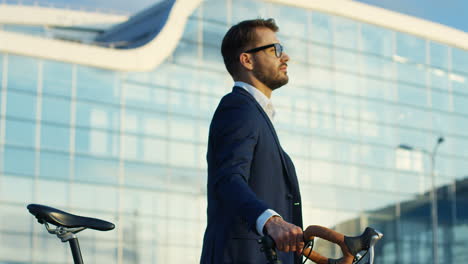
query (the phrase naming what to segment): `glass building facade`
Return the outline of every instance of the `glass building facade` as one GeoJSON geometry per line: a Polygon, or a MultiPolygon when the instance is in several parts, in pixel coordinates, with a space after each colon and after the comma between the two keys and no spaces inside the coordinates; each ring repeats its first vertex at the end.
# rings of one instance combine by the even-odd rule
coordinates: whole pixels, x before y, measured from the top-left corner
{"type": "MultiPolygon", "coordinates": [[[[116,230],[108,232],[84,231],[79,235],[85,261],[93,263],[195,263],[199,261],[203,233],[206,223],[206,147],[210,119],[221,97],[230,91],[233,83],[224,66],[220,51],[221,40],[230,25],[242,20],[260,17],[274,17],[280,28],[278,35],[291,59],[289,63],[290,83],[273,93],[272,99],[277,112],[274,124],[284,149],[290,154],[296,166],[302,194],[305,226],[315,224],[327,226],[349,235],[359,234],[367,226],[373,226],[384,233],[384,238],[377,246],[376,263],[432,263],[432,233],[438,231],[439,263],[464,263],[468,261],[468,187],[468,51],[393,30],[322,12],[261,1],[205,0],[191,15],[176,49],[165,62],[150,72],[120,72],[8,53],[0,54],[0,263],[72,263],[68,247],[49,235],[25,209],[28,203],[41,203],[75,213],[104,219],[116,223],[116,230]],[[431,219],[431,160],[424,150],[431,152],[439,136],[445,137],[436,156],[435,179],[438,197],[438,229],[433,231],[431,219]],[[411,151],[396,148],[401,144],[409,144],[417,150],[411,151]]],[[[338,249],[320,240],[316,247],[322,254],[339,257],[338,249]]],[[[13,25],[3,29],[16,30],[13,25]]]]}

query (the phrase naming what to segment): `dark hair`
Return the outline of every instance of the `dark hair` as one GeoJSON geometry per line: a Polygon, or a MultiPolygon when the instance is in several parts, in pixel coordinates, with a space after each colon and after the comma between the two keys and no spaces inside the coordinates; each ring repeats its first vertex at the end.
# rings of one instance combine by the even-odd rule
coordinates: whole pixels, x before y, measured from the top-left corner
{"type": "Polygon", "coordinates": [[[224,37],[222,42],[221,51],[227,71],[233,76],[237,73],[240,65],[239,58],[240,54],[245,51],[245,48],[249,45],[254,43],[257,41],[255,32],[255,28],[264,27],[271,29],[273,32],[277,32],[279,28],[278,27],[275,22],[273,18],[267,19],[262,19],[258,18],[260,19],[246,20],[238,23],[230,28],[224,37]]]}

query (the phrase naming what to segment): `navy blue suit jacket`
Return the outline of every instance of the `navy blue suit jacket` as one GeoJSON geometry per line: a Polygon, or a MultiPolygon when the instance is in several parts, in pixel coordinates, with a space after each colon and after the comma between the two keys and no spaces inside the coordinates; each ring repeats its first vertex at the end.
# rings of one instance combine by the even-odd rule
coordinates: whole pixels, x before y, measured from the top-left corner
{"type": "MultiPolygon", "coordinates": [[[[232,92],[223,97],[213,117],[210,128],[207,154],[208,170],[208,206],[207,213],[208,221],[203,244],[201,263],[206,264],[217,264],[226,263],[245,264],[250,263],[254,264],[266,263],[266,259],[256,240],[261,237],[256,230],[256,219],[267,209],[272,209],[279,213],[285,220],[302,228],[301,198],[294,166],[290,158],[282,149],[271,121],[256,100],[245,89],[235,86],[232,92]]],[[[283,264],[301,263],[294,253],[280,253],[283,264]]]]}

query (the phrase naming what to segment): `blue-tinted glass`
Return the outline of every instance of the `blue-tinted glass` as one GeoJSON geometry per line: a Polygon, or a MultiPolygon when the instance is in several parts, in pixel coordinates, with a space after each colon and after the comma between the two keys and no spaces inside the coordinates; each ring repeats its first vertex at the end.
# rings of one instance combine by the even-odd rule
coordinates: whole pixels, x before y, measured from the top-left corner
{"type": "Polygon", "coordinates": [[[199,90],[204,93],[213,96],[218,97],[218,100],[227,93],[232,91],[233,85],[234,83],[231,77],[225,69],[223,64],[221,72],[216,72],[205,70],[207,71],[201,71],[198,73],[199,77],[198,82],[199,80],[198,86],[199,84],[199,90]]]}
{"type": "MultiPolygon", "coordinates": [[[[229,17],[227,9],[227,4],[225,0],[210,0],[208,1],[204,1],[202,6],[203,14],[204,19],[211,21],[215,21],[222,24],[226,24],[228,23],[227,18],[229,17]]],[[[197,11],[195,11],[194,14],[197,14],[197,11]]]]}
{"type": "Polygon", "coordinates": [[[119,130],[119,121],[120,109],[116,107],[108,106],[102,104],[98,104],[81,102],[77,102],[76,107],[76,125],[79,126],[98,128],[113,130],[119,130]]]}
{"type": "Polygon", "coordinates": [[[465,135],[466,131],[468,131],[468,117],[465,116],[455,115],[451,117],[453,121],[452,120],[453,127],[451,131],[451,133],[459,135],[465,135]]]}
{"type": "Polygon", "coordinates": [[[199,106],[200,116],[204,117],[205,118],[209,118],[213,116],[215,109],[217,106],[219,102],[219,98],[214,97],[209,95],[200,95],[199,101],[200,105],[199,106]]]}
{"type": "Polygon", "coordinates": [[[172,141],[174,142],[169,142],[168,146],[169,150],[169,159],[168,161],[170,165],[180,167],[189,167],[193,168],[197,167],[198,160],[196,156],[197,155],[196,146],[191,143],[180,142],[172,141]]]}
{"type": "Polygon", "coordinates": [[[333,75],[333,71],[330,70],[317,67],[313,67],[311,70],[310,74],[311,82],[310,84],[312,88],[324,90],[329,90],[329,91],[333,89],[333,80],[334,76],[333,75]]]}
{"type": "Polygon", "coordinates": [[[388,101],[394,101],[396,93],[395,92],[395,87],[396,85],[392,82],[386,80],[382,80],[370,78],[362,78],[361,81],[362,88],[361,89],[361,95],[366,97],[380,99],[388,101]]]}
{"type": "Polygon", "coordinates": [[[232,12],[231,10],[232,19],[231,23],[236,24],[241,21],[258,17],[268,17],[267,15],[268,9],[268,5],[264,3],[258,1],[242,0],[238,0],[236,1],[232,1],[232,12]]]}
{"type": "MultiPolygon", "coordinates": [[[[175,50],[172,55],[173,57],[174,62],[179,63],[184,65],[197,66],[198,61],[201,56],[201,54],[199,54],[199,50],[198,46],[199,44],[182,40],[180,40],[175,50]]],[[[217,53],[220,50],[216,49],[215,49],[217,53]]],[[[205,56],[205,54],[203,51],[203,55],[205,56]]]]}
{"type": "Polygon", "coordinates": [[[398,102],[400,103],[424,107],[428,105],[427,98],[427,92],[426,88],[421,87],[417,87],[410,85],[399,83],[398,86],[398,102]]]}
{"type": "Polygon", "coordinates": [[[450,98],[449,94],[445,92],[440,92],[432,89],[431,94],[432,106],[435,110],[436,109],[444,111],[450,111],[450,98]]]}
{"type": "Polygon", "coordinates": [[[360,77],[354,74],[343,73],[337,71],[334,76],[335,84],[335,90],[337,93],[341,93],[353,95],[357,95],[361,94],[360,88],[362,87],[362,82],[360,77]]]}
{"type": "Polygon", "coordinates": [[[390,147],[391,148],[386,148],[378,146],[362,145],[360,149],[360,163],[370,166],[374,166],[388,168],[393,168],[395,163],[394,162],[394,148],[390,147]]]}
{"type": "Polygon", "coordinates": [[[316,42],[322,43],[330,45],[333,44],[333,31],[332,20],[331,16],[323,13],[316,12],[312,12],[311,14],[312,24],[312,28],[310,34],[310,39],[316,42]]]}
{"type": "MultiPolygon", "coordinates": [[[[203,174],[197,171],[193,170],[188,170],[184,168],[180,169],[181,168],[172,168],[171,171],[169,180],[170,184],[170,188],[173,190],[178,190],[183,191],[181,190],[192,192],[197,188],[200,188],[200,178],[203,174]]],[[[174,210],[176,215],[181,213],[174,210]]],[[[180,202],[184,203],[183,200],[180,202]]]]}
{"type": "Polygon", "coordinates": [[[76,151],[80,153],[96,155],[97,156],[114,157],[118,157],[119,147],[118,135],[107,131],[96,129],[82,129],[76,128],[76,151]]]}
{"type": "Polygon", "coordinates": [[[185,27],[184,32],[182,38],[184,41],[193,42],[200,42],[200,40],[198,36],[199,27],[198,18],[198,14],[199,10],[198,10],[192,14],[196,16],[190,16],[185,27]]]}
{"type": "Polygon", "coordinates": [[[170,107],[169,111],[172,113],[182,114],[183,115],[198,116],[199,100],[198,96],[195,94],[185,92],[181,92],[169,91],[169,99],[168,103],[170,107]]]}
{"type": "Polygon", "coordinates": [[[0,84],[2,84],[3,80],[3,73],[4,65],[3,67],[4,60],[4,56],[1,52],[0,54],[0,84]]]}
{"type": "Polygon", "coordinates": [[[166,114],[153,112],[136,110],[127,108],[125,111],[125,114],[123,122],[124,125],[123,130],[128,133],[132,133],[148,135],[153,136],[160,136],[164,137],[168,135],[168,126],[167,119],[168,119],[166,114]]]}
{"type": "Polygon", "coordinates": [[[456,72],[462,72],[466,74],[468,73],[468,51],[466,50],[459,49],[455,48],[451,48],[452,54],[451,59],[452,57],[452,70],[456,72]]]}
{"type": "Polygon", "coordinates": [[[289,63],[287,71],[288,71],[289,79],[289,83],[280,90],[287,90],[291,91],[293,89],[288,89],[288,87],[309,87],[310,83],[310,68],[309,66],[302,63],[297,62],[295,63],[289,63]]]}
{"type": "Polygon", "coordinates": [[[449,74],[450,84],[451,88],[452,86],[452,90],[454,93],[463,94],[468,94],[468,74],[466,75],[454,74],[456,73],[451,73],[449,74]]]}
{"type": "MultiPolygon", "coordinates": [[[[125,95],[125,104],[130,107],[141,108],[145,108],[162,112],[166,112],[168,105],[168,89],[161,87],[151,87],[146,85],[142,85],[133,83],[124,83],[125,95]]],[[[117,109],[116,107],[113,111],[114,113],[117,109]]]]}
{"type": "Polygon", "coordinates": [[[422,64],[426,63],[426,44],[425,40],[420,38],[403,33],[397,32],[396,35],[396,51],[398,56],[408,59],[413,62],[418,63],[422,63],[422,64]]]}
{"type": "Polygon", "coordinates": [[[457,95],[453,97],[454,111],[454,112],[463,114],[468,115],[468,106],[467,108],[468,102],[468,96],[457,95]]]}
{"type": "Polygon", "coordinates": [[[338,49],[334,49],[334,62],[336,69],[338,69],[352,72],[357,73],[359,73],[359,58],[357,53],[338,49]]]}
{"type": "Polygon", "coordinates": [[[441,90],[447,91],[448,89],[448,73],[442,70],[433,68],[431,70],[429,75],[431,87],[441,90]]]}
{"type": "MultiPolygon", "coordinates": [[[[203,47],[202,64],[203,62],[202,66],[213,70],[220,71],[220,70],[224,72],[225,67],[221,53],[219,48],[205,45],[203,47]]],[[[196,58],[192,58],[192,60],[196,61],[196,58]]]]}
{"type": "Polygon", "coordinates": [[[64,96],[69,97],[71,96],[72,80],[72,69],[73,65],[66,63],[51,61],[44,61],[43,66],[43,94],[51,94],[64,96]]]}
{"type": "Polygon", "coordinates": [[[116,184],[118,181],[118,171],[119,163],[117,160],[99,159],[94,157],[90,157],[78,155],[75,158],[75,173],[74,178],[76,181],[83,182],[101,183],[108,184],[116,184]]]}
{"type": "Polygon", "coordinates": [[[30,176],[34,176],[35,170],[35,153],[34,149],[30,148],[18,148],[10,146],[6,146],[4,152],[4,160],[3,164],[5,173],[8,174],[8,173],[18,175],[30,176]]]}
{"type": "Polygon", "coordinates": [[[356,98],[349,97],[344,95],[338,95],[340,96],[336,96],[335,115],[340,116],[349,117],[358,119],[360,115],[361,108],[359,100],[356,98]]]}
{"type": "Polygon", "coordinates": [[[335,127],[336,135],[338,138],[342,138],[355,140],[359,140],[360,136],[359,121],[348,118],[337,117],[336,120],[335,127]]]}
{"type": "MultiPolygon", "coordinates": [[[[0,199],[6,203],[3,203],[2,208],[4,208],[8,203],[15,204],[20,204],[29,202],[33,200],[33,190],[34,180],[33,178],[25,177],[10,176],[6,174],[3,174],[0,180],[0,199]]],[[[0,210],[0,219],[2,222],[2,227],[0,227],[0,232],[6,228],[5,223],[12,222],[14,221],[10,221],[2,220],[1,218],[5,212],[4,210],[0,210]]],[[[27,220],[22,218],[21,218],[23,220],[27,220]]],[[[9,223],[14,224],[15,223],[9,223]]]]}
{"type": "Polygon", "coordinates": [[[5,123],[6,123],[5,139],[7,144],[30,147],[33,148],[35,147],[35,129],[36,127],[34,122],[11,120],[7,119],[5,123]]]}
{"type": "MultiPolygon", "coordinates": [[[[282,44],[284,49],[284,52],[290,57],[290,61],[287,64],[291,66],[295,64],[298,64],[298,62],[305,63],[303,64],[308,63],[308,43],[301,39],[287,37],[283,37],[279,36],[279,40],[282,44]]],[[[303,67],[305,66],[300,65],[303,67]]]]}
{"type": "Polygon", "coordinates": [[[282,5],[273,5],[269,13],[269,17],[274,17],[275,21],[279,27],[279,34],[281,35],[292,36],[296,38],[304,39],[308,37],[308,12],[304,9],[282,5]]]}
{"type": "Polygon", "coordinates": [[[430,41],[430,65],[432,65],[436,67],[444,69],[448,69],[448,47],[442,44],[430,41]]]}
{"type": "Polygon", "coordinates": [[[327,67],[331,67],[333,63],[333,50],[329,47],[311,44],[309,47],[309,53],[308,63],[315,65],[318,65],[327,67]]]}
{"type": "Polygon", "coordinates": [[[394,79],[395,74],[394,71],[393,62],[389,59],[376,56],[368,55],[362,55],[361,58],[361,67],[363,75],[369,75],[374,76],[378,78],[390,79],[394,79]]]}
{"type": "Polygon", "coordinates": [[[38,65],[38,60],[32,58],[20,56],[13,55],[9,55],[8,60],[8,88],[11,89],[27,91],[31,92],[36,93],[37,89],[38,65]]]}
{"type": "Polygon", "coordinates": [[[359,36],[358,31],[358,25],[355,21],[351,20],[341,17],[334,17],[334,43],[336,46],[343,47],[354,50],[358,50],[358,40],[359,36]]]}
{"type": "Polygon", "coordinates": [[[393,115],[387,119],[380,119],[383,120],[388,120],[389,122],[397,124],[401,126],[408,127],[408,126],[420,129],[429,129],[431,128],[430,124],[431,120],[430,118],[431,116],[429,111],[422,110],[407,106],[400,106],[393,109],[394,111],[393,115]]]}
{"type": "Polygon", "coordinates": [[[116,72],[82,66],[77,66],[77,78],[76,82],[77,90],[76,94],[77,98],[95,101],[111,103],[120,103],[120,87],[117,81],[117,74],[116,72]]]}
{"type": "Polygon", "coordinates": [[[397,68],[397,80],[402,82],[406,82],[416,84],[421,86],[425,86],[426,84],[426,70],[424,66],[420,64],[416,65],[414,64],[402,63],[398,63],[396,64],[397,68]]]}
{"type": "Polygon", "coordinates": [[[70,158],[68,154],[64,153],[57,153],[45,151],[41,151],[40,158],[40,175],[39,177],[43,178],[47,178],[64,180],[68,180],[70,176],[70,158]]]}
{"type": "Polygon", "coordinates": [[[350,141],[335,141],[337,142],[333,142],[334,148],[336,150],[334,154],[335,154],[332,158],[333,160],[341,162],[351,162],[355,163],[360,162],[358,163],[366,162],[362,160],[361,159],[362,155],[360,152],[360,146],[357,144],[353,143],[350,141]]]}
{"type": "MultiPolygon", "coordinates": [[[[107,173],[113,171],[112,165],[108,166],[105,162],[99,161],[102,165],[94,166],[95,162],[87,163],[94,168],[85,168],[85,171],[91,171],[93,174],[95,169],[99,166],[102,169],[101,173],[97,173],[95,178],[90,177],[85,179],[94,182],[103,183],[105,184],[96,184],[80,183],[79,174],[75,174],[76,183],[71,186],[70,206],[74,208],[86,208],[81,214],[101,218],[116,223],[117,219],[112,219],[116,216],[105,213],[108,212],[116,212],[117,206],[118,189],[113,186],[106,180],[98,178],[101,176],[108,176],[107,173]]],[[[88,242],[83,239],[84,244],[90,247],[87,252],[93,251],[93,244],[99,241],[94,240],[94,239],[88,242]]],[[[110,236],[109,239],[113,240],[117,239],[115,232],[107,232],[106,237],[110,236]]],[[[112,261],[107,258],[98,262],[112,261]]],[[[114,175],[117,179],[117,174],[114,175]]]]}
{"type": "Polygon", "coordinates": [[[141,139],[143,140],[142,144],[143,150],[142,152],[143,158],[142,160],[149,163],[158,164],[166,164],[168,159],[168,142],[165,140],[158,139],[154,138],[145,137],[141,139]]]}
{"type": "Polygon", "coordinates": [[[168,79],[167,86],[171,88],[175,88],[178,90],[185,90],[189,91],[198,92],[199,88],[197,82],[198,77],[197,72],[193,68],[175,64],[170,67],[171,70],[166,74],[168,79]]]}
{"type": "Polygon", "coordinates": [[[14,117],[32,120],[35,120],[36,116],[35,111],[36,113],[36,96],[31,94],[24,93],[20,93],[9,90],[7,93],[7,106],[6,113],[7,117],[14,117]]]}
{"type": "Polygon", "coordinates": [[[222,40],[225,34],[229,28],[224,24],[215,23],[215,22],[204,21],[203,24],[203,45],[208,45],[213,47],[214,48],[218,49],[218,50],[220,54],[222,40]]]}
{"type": "Polygon", "coordinates": [[[372,25],[366,24],[361,24],[361,37],[362,51],[376,54],[387,57],[391,57],[393,55],[392,36],[393,33],[389,30],[372,25]]]}
{"type": "Polygon", "coordinates": [[[196,126],[197,120],[192,118],[175,117],[175,116],[170,119],[169,128],[169,136],[172,138],[177,139],[188,140],[192,140],[197,137],[196,132],[196,126]]]}
{"type": "Polygon", "coordinates": [[[61,99],[50,97],[43,96],[42,101],[42,110],[41,117],[42,121],[51,122],[60,124],[69,125],[70,121],[70,106],[71,102],[67,99],[61,99]]]}
{"type": "Polygon", "coordinates": [[[41,124],[41,148],[65,151],[69,151],[70,127],[64,127],[53,125],[41,124]]]}
{"type": "Polygon", "coordinates": [[[131,162],[127,161],[124,166],[125,168],[125,185],[127,186],[148,188],[161,189],[166,188],[167,182],[167,176],[168,172],[166,167],[157,165],[143,163],[131,162]]]}

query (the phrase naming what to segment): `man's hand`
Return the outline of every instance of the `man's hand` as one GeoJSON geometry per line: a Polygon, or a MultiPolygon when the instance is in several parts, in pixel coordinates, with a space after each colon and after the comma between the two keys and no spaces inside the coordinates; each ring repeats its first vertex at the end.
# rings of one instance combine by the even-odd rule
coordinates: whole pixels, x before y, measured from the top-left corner
{"type": "Polygon", "coordinates": [[[284,221],[281,217],[277,216],[272,216],[265,224],[265,229],[275,242],[277,249],[281,251],[288,252],[295,251],[299,255],[300,255],[304,246],[303,233],[302,229],[297,226],[284,221]]]}

